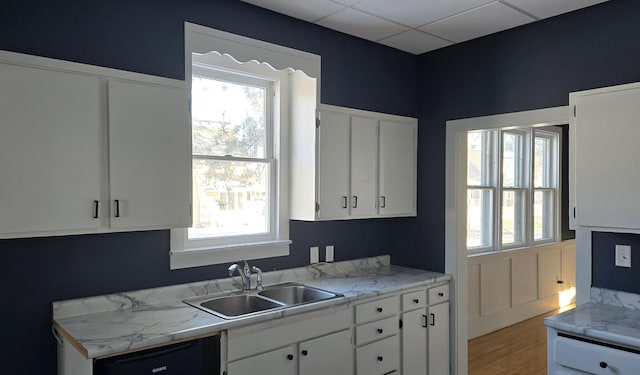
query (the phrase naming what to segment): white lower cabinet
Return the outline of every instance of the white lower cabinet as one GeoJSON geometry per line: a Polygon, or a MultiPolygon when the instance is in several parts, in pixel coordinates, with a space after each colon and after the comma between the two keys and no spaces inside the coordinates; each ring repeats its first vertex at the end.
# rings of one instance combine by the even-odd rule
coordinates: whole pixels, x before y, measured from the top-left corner
{"type": "Polygon", "coordinates": [[[449,284],[403,294],[402,299],[402,371],[403,375],[445,375],[450,373],[449,342],[449,284]]]}
{"type": "Polygon", "coordinates": [[[266,374],[295,375],[297,371],[296,348],[294,345],[257,355],[241,360],[229,363],[227,367],[227,374],[231,375],[238,374],[257,374],[261,373],[266,374]]]}
{"type": "Polygon", "coordinates": [[[400,353],[399,320],[400,302],[397,294],[387,297],[359,304],[354,307],[356,339],[356,374],[361,375],[375,375],[398,374],[400,370],[400,353]]]}
{"type": "Polygon", "coordinates": [[[298,345],[299,351],[299,375],[305,375],[346,374],[352,374],[354,367],[353,362],[352,339],[351,329],[347,329],[336,333],[324,336],[303,342],[298,345]]]}
{"type": "Polygon", "coordinates": [[[580,337],[560,334],[552,329],[548,329],[548,375],[555,375],[607,374],[626,375],[638,374],[638,363],[640,363],[640,355],[637,350],[625,348],[580,337]]]}

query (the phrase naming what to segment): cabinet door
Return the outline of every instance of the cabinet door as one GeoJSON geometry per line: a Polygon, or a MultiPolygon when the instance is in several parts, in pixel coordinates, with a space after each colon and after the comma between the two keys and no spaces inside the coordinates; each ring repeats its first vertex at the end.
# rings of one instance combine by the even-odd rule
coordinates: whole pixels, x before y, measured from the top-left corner
{"type": "Polygon", "coordinates": [[[297,359],[294,345],[288,347],[253,356],[240,360],[228,363],[227,370],[227,375],[267,374],[290,375],[297,375],[296,368],[297,359]]]}
{"type": "Polygon", "coordinates": [[[112,201],[111,226],[115,228],[157,228],[188,227],[191,223],[190,205],[191,201],[191,146],[187,91],[182,89],[126,82],[110,81],[108,87],[110,194],[112,201]]]}
{"type": "Polygon", "coordinates": [[[299,344],[299,374],[302,375],[353,374],[354,370],[353,359],[354,356],[351,341],[351,330],[346,330],[304,342],[299,344]]]}
{"type": "Polygon", "coordinates": [[[428,366],[429,370],[428,374],[433,375],[444,375],[449,374],[450,365],[449,360],[449,303],[445,302],[434,306],[429,306],[427,310],[429,319],[428,328],[428,366]]]}
{"type": "Polygon", "coordinates": [[[349,115],[342,113],[323,111],[321,115],[321,122],[318,132],[318,176],[317,197],[319,208],[317,215],[318,219],[326,219],[343,218],[349,216],[349,154],[350,120],[349,115]]]}
{"type": "Polygon", "coordinates": [[[403,313],[402,316],[403,325],[402,332],[402,375],[423,375],[427,374],[427,343],[426,308],[403,313]]]}
{"type": "Polygon", "coordinates": [[[399,123],[380,121],[380,128],[379,185],[380,192],[379,211],[381,215],[390,215],[394,216],[407,215],[416,215],[416,159],[417,155],[416,146],[416,126],[412,124],[399,123]]]}
{"type": "Polygon", "coordinates": [[[351,216],[370,217],[376,215],[377,211],[376,203],[377,199],[377,184],[378,146],[378,122],[374,119],[352,116],[351,123],[351,216]]]}
{"type": "Polygon", "coordinates": [[[576,198],[576,225],[591,227],[627,228],[636,229],[640,228],[640,204],[637,198],[637,187],[640,183],[640,174],[634,172],[640,162],[640,150],[637,146],[637,141],[640,137],[640,128],[637,121],[640,116],[640,88],[627,89],[611,88],[577,97],[576,101],[575,178],[574,182],[576,198]]]}
{"type": "Polygon", "coordinates": [[[29,232],[88,229],[100,227],[100,220],[96,218],[95,205],[101,198],[101,154],[100,131],[101,127],[100,98],[100,80],[94,77],[4,64],[0,64],[0,166],[2,181],[0,185],[0,233],[14,236],[29,232]]]}

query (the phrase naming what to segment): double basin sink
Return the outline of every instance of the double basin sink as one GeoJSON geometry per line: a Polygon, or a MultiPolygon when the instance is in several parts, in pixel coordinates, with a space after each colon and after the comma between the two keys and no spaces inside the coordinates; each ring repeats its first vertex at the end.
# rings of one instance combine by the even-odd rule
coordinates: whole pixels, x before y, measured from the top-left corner
{"type": "Polygon", "coordinates": [[[184,300],[184,302],[192,306],[226,319],[234,319],[269,311],[277,309],[281,309],[289,307],[314,303],[331,299],[343,297],[343,295],[297,283],[285,283],[266,287],[260,291],[254,291],[217,297],[205,296],[184,300]]]}

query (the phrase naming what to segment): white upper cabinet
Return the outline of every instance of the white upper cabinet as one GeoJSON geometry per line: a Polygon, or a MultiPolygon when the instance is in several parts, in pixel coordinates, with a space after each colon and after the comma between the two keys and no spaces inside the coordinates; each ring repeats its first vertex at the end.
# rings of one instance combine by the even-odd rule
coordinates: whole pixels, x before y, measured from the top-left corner
{"type": "Polygon", "coordinates": [[[98,218],[102,193],[101,177],[100,142],[101,129],[100,80],[94,77],[0,63],[0,185],[0,233],[4,235],[17,235],[30,232],[99,228],[101,222],[98,218]]]}
{"type": "Polygon", "coordinates": [[[191,156],[188,93],[184,82],[73,63],[0,51],[0,171],[2,178],[0,185],[0,238],[6,238],[102,232],[119,230],[155,229],[190,226],[191,156]]]}
{"type": "Polygon", "coordinates": [[[640,84],[629,84],[614,87],[578,92],[570,94],[570,104],[575,110],[575,116],[571,118],[570,129],[570,208],[570,222],[576,227],[622,231],[640,230],[640,202],[637,193],[640,182],[640,174],[636,173],[640,160],[640,149],[637,144],[640,134],[640,84]]]}
{"type": "Polygon", "coordinates": [[[190,209],[191,191],[189,181],[191,181],[191,152],[190,125],[188,111],[188,95],[185,90],[130,82],[110,81],[108,87],[110,195],[113,203],[113,209],[111,217],[111,228],[140,228],[189,227],[191,220],[190,209]]]}
{"type": "Polygon", "coordinates": [[[315,125],[311,119],[306,118],[302,121],[294,121],[292,125],[292,140],[290,202],[291,218],[297,220],[323,220],[407,216],[416,216],[417,119],[326,105],[322,105],[318,113],[318,120],[315,125]]]}

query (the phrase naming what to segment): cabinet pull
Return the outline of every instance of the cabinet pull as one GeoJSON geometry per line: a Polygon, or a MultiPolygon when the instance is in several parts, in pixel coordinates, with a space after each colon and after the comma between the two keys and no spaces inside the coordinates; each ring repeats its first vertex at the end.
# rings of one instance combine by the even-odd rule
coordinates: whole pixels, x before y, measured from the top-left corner
{"type": "Polygon", "coordinates": [[[381,196],[381,208],[386,208],[386,198],[385,196],[381,196]]]}
{"type": "Polygon", "coordinates": [[[307,356],[308,355],[308,351],[306,350],[302,350],[301,353],[303,356],[307,356]]]}
{"type": "Polygon", "coordinates": [[[353,207],[351,208],[357,208],[358,204],[358,198],[355,194],[353,197],[354,201],[353,207]]]}
{"type": "Polygon", "coordinates": [[[423,328],[427,328],[427,322],[428,318],[426,314],[425,316],[424,313],[422,316],[424,320],[423,321],[422,326],[423,328]]]}
{"type": "Polygon", "coordinates": [[[378,328],[377,330],[378,334],[381,334],[385,331],[381,328],[378,328]]]}
{"type": "Polygon", "coordinates": [[[415,298],[417,299],[413,299],[413,301],[415,304],[419,304],[419,299],[415,298]]]}
{"type": "Polygon", "coordinates": [[[444,297],[444,293],[443,292],[439,292],[438,295],[440,297],[444,297]]]}
{"type": "Polygon", "coordinates": [[[383,312],[383,308],[381,307],[377,307],[376,311],[379,313],[383,312]]]}
{"type": "Polygon", "coordinates": [[[435,314],[431,313],[428,315],[430,315],[431,321],[430,325],[433,326],[435,326],[435,314]]]}
{"type": "Polygon", "coordinates": [[[120,216],[120,207],[119,200],[115,199],[117,200],[114,200],[115,208],[115,212],[114,217],[119,218],[120,216]]]}
{"type": "Polygon", "coordinates": [[[94,200],[94,213],[93,218],[95,219],[99,218],[99,202],[98,200],[94,200]]]}
{"type": "Polygon", "coordinates": [[[348,197],[346,196],[342,196],[342,202],[343,200],[342,208],[345,209],[348,207],[348,197]]]}
{"type": "Polygon", "coordinates": [[[377,359],[379,362],[383,362],[383,358],[384,360],[383,356],[378,356],[377,359]]]}
{"type": "Polygon", "coordinates": [[[599,366],[604,369],[608,367],[608,366],[607,362],[602,361],[602,362],[599,363],[599,366]]]}
{"type": "Polygon", "coordinates": [[[291,361],[292,360],[294,359],[294,355],[292,354],[288,354],[287,357],[287,359],[291,361]]]}

